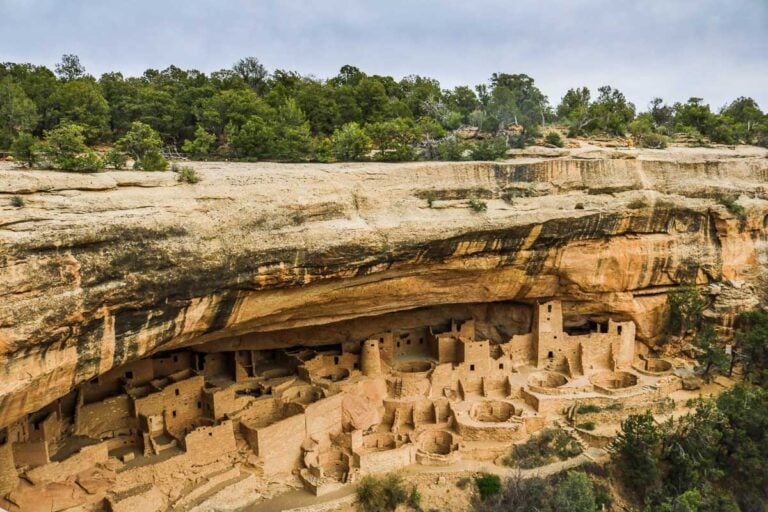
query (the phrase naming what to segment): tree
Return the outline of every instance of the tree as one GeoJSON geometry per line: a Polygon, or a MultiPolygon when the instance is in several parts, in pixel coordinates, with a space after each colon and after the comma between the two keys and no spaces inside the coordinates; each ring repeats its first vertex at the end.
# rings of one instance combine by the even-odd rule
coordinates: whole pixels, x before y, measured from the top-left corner
{"type": "Polygon", "coordinates": [[[261,159],[270,158],[276,135],[273,126],[260,116],[251,116],[245,124],[239,129],[233,127],[229,131],[228,137],[237,156],[242,157],[248,157],[261,159]]]}
{"type": "Polygon", "coordinates": [[[369,124],[364,129],[378,150],[376,158],[385,161],[402,161],[414,159],[414,149],[413,145],[418,139],[418,130],[412,120],[408,119],[397,118],[393,120],[369,124]]]}
{"type": "Polygon", "coordinates": [[[690,283],[678,287],[677,289],[668,293],[669,315],[669,328],[674,334],[683,335],[689,331],[698,327],[703,312],[706,304],[697,287],[694,284],[690,283]]]}
{"type": "Polygon", "coordinates": [[[14,137],[21,132],[33,130],[40,118],[37,112],[34,102],[27,96],[22,88],[10,77],[5,77],[0,82],[0,147],[8,147],[14,137]]]}
{"type": "Polygon", "coordinates": [[[742,314],[738,318],[736,337],[736,345],[740,359],[742,360],[746,379],[754,383],[764,385],[768,380],[768,313],[759,310],[742,314]]]}
{"type": "Polygon", "coordinates": [[[525,134],[534,135],[537,131],[537,127],[544,124],[549,108],[547,97],[535,86],[534,79],[527,75],[521,74],[494,73],[491,78],[491,91],[487,109],[490,115],[498,119],[501,124],[500,129],[511,123],[522,126],[525,134]]]}
{"type": "Polygon", "coordinates": [[[81,78],[85,75],[85,68],[81,64],[78,56],[73,54],[63,54],[60,63],[56,64],[55,69],[56,73],[62,80],[67,81],[73,80],[81,78]]]}
{"type": "Polygon", "coordinates": [[[692,344],[697,348],[696,360],[703,368],[703,375],[705,380],[709,381],[713,369],[723,373],[729,369],[729,358],[723,349],[717,342],[717,335],[712,325],[707,324],[697,332],[692,344]]]}
{"type": "Polygon", "coordinates": [[[250,88],[260,93],[264,92],[266,84],[266,80],[268,73],[265,67],[254,57],[247,57],[240,60],[232,66],[232,70],[240,76],[250,88]]]}
{"type": "Polygon", "coordinates": [[[134,161],[134,169],[156,170],[162,170],[168,164],[162,165],[163,160],[160,154],[162,146],[162,141],[158,133],[148,125],[142,122],[136,121],[131,124],[130,128],[127,132],[121,139],[117,141],[117,147],[129,155],[134,161]]]}
{"type": "Polygon", "coordinates": [[[611,452],[612,461],[619,470],[624,484],[642,497],[653,487],[658,484],[660,472],[658,455],[661,437],[661,432],[649,410],[641,415],[631,415],[621,423],[621,430],[612,443],[611,452]]]}
{"type": "Polygon", "coordinates": [[[64,123],[77,124],[83,128],[83,132],[88,142],[92,143],[106,139],[109,132],[110,108],[94,79],[74,79],[63,84],[51,95],[51,109],[49,113],[55,123],[64,123]]]}
{"type": "Polygon", "coordinates": [[[85,129],[81,126],[74,124],[63,124],[52,130],[46,132],[45,142],[42,146],[42,152],[54,167],[62,170],[92,172],[99,170],[103,167],[103,163],[96,153],[89,149],[85,142],[85,129]]]}
{"type": "Polygon", "coordinates": [[[627,101],[624,95],[618,90],[606,85],[598,89],[599,94],[597,98],[589,107],[589,115],[594,119],[595,129],[614,136],[622,136],[627,132],[629,123],[633,120],[635,113],[635,108],[633,104],[627,101]]]}
{"type": "Polygon", "coordinates": [[[722,110],[721,115],[733,124],[733,130],[738,138],[749,144],[753,143],[757,132],[761,129],[764,116],[757,103],[752,98],[744,97],[739,97],[722,110]]]}
{"type": "Polygon", "coordinates": [[[216,136],[207,132],[202,126],[198,126],[195,132],[195,138],[191,140],[186,140],[182,146],[182,150],[194,158],[204,158],[210,155],[215,148],[216,142],[216,136]]]}
{"type": "Polygon", "coordinates": [[[582,88],[570,89],[566,92],[556,110],[557,118],[562,122],[566,122],[569,126],[569,136],[579,135],[587,131],[589,126],[594,120],[589,112],[591,95],[587,86],[582,88]]]}
{"type": "Polygon", "coordinates": [[[569,471],[564,479],[556,486],[553,501],[554,509],[559,510],[573,512],[594,512],[597,508],[592,483],[585,473],[576,471],[569,471]]]}
{"type": "Polygon", "coordinates": [[[29,133],[22,132],[15,138],[11,147],[11,153],[16,161],[26,165],[27,167],[32,168],[35,164],[37,162],[39,150],[39,140],[29,133]]]}
{"type": "Polygon", "coordinates": [[[333,153],[336,159],[340,161],[353,161],[365,159],[370,147],[371,140],[363,129],[356,123],[352,122],[344,125],[333,133],[332,140],[333,153]]]}
{"type": "Polygon", "coordinates": [[[310,127],[303,112],[293,99],[288,99],[277,111],[274,126],[275,137],[271,153],[272,158],[284,161],[294,161],[305,160],[309,158],[311,143],[310,127]]]}

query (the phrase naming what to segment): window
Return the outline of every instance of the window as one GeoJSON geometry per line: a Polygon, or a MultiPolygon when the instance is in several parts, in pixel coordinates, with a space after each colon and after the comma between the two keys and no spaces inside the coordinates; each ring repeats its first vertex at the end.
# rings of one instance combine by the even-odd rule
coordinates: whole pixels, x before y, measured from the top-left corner
{"type": "Polygon", "coordinates": [[[172,417],[174,417],[174,419],[177,415],[177,411],[173,410],[172,413],[172,417]]]}
{"type": "Polygon", "coordinates": [[[411,344],[411,340],[409,338],[406,342],[407,345],[410,345],[411,344]]]}
{"type": "Polygon", "coordinates": [[[178,357],[179,356],[175,355],[173,357],[173,362],[176,363],[178,362],[178,357]]]}
{"type": "Polygon", "coordinates": [[[551,304],[547,306],[547,312],[550,313],[552,312],[552,306],[551,304]]]}
{"type": "Polygon", "coordinates": [[[554,355],[552,351],[549,351],[547,356],[549,359],[553,359],[554,357],[554,355]]]}
{"type": "Polygon", "coordinates": [[[212,432],[209,432],[208,435],[211,436],[213,435],[212,432]]]}
{"type": "Polygon", "coordinates": [[[499,364],[499,369],[502,370],[504,369],[504,364],[502,363],[499,364]]]}
{"type": "Polygon", "coordinates": [[[133,379],[134,377],[134,375],[133,371],[126,371],[125,374],[125,378],[128,379],[133,379]]]}
{"type": "Polygon", "coordinates": [[[339,364],[339,357],[335,356],[334,359],[334,364],[337,365],[339,364]]]}
{"type": "Polygon", "coordinates": [[[618,326],[617,329],[617,333],[620,335],[622,332],[622,326],[618,326]]]}
{"type": "Polygon", "coordinates": [[[420,338],[419,340],[419,344],[423,344],[424,341],[423,338],[420,338]]]}
{"type": "Polygon", "coordinates": [[[175,389],[175,395],[178,396],[180,395],[180,391],[177,387],[177,389],[175,389]]]}
{"type": "Polygon", "coordinates": [[[381,343],[385,342],[384,341],[383,337],[379,339],[379,342],[381,343]]]}
{"type": "Polygon", "coordinates": [[[198,409],[202,409],[202,404],[199,400],[197,403],[197,407],[198,409]]]}
{"type": "Polygon", "coordinates": [[[401,342],[399,340],[397,343],[397,347],[399,348],[401,346],[401,342]]]}
{"type": "Polygon", "coordinates": [[[476,365],[472,364],[470,366],[470,371],[474,371],[475,370],[475,366],[476,365]]]}

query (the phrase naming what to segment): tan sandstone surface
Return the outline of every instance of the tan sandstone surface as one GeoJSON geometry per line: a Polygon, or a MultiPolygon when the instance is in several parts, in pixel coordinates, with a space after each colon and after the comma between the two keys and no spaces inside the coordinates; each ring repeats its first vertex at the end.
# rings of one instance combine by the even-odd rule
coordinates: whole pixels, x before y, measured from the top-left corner
{"type": "Polygon", "coordinates": [[[684,281],[712,284],[713,312],[724,317],[755,304],[768,222],[768,152],[754,148],[612,151],[587,148],[554,158],[523,158],[500,162],[373,164],[271,164],[193,163],[203,179],[196,185],[178,184],[173,173],[108,172],[89,175],[14,169],[10,163],[0,164],[0,428],[66,394],[77,384],[157,350],[203,343],[238,345],[246,335],[265,348],[323,342],[322,325],[431,306],[512,301],[527,303],[553,298],[563,301],[565,315],[603,314],[635,321],[640,339],[651,343],[659,336],[667,290],[684,281]],[[743,220],[733,215],[716,199],[723,194],[738,196],[747,213],[743,220]],[[487,202],[487,212],[474,212],[467,202],[473,196],[487,202]],[[11,206],[14,194],[24,197],[25,207],[11,206]],[[295,328],[301,339],[275,332],[295,328]]]}

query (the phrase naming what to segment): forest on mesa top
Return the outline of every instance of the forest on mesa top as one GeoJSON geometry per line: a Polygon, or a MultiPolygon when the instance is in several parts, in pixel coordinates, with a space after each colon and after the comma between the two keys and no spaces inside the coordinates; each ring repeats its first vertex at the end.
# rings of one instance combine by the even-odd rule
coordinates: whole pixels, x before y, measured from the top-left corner
{"type": "MultiPolygon", "coordinates": [[[[173,66],[161,71],[149,68],[141,77],[127,77],[118,72],[104,73],[99,79],[89,75],[75,55],[65,55],[55,69],[24,63],[0,63],[0,149],[8,149],[21,133],[41,138],[60,125],[77,124],[87,144],[113,144],[130,131],[133,122],[141,122],[158,133],[164,145],[175,146],[197,159],[214,158],[291,161],[361,160],[373,154],[380,160],[450,159],[499,157],[508,146],[521,147],[546,134],[553,122],[567,128],[569,136],[584,135],[631,136],[640,147],[664,147],[668,137],[683,133],[695,145],[711,142],[768,145],[768,117],[751,98],[739,97],[715,112],[699,97],[669,105],[657,97],[642,113],[618,90],[607,85],[594,92],[585,87],[570,88],[555,106],[538,88],[533,78],[524,74],[494,73],[486,83],[443,90],[437,80],[413,74],[398,81],[389,76],[369,75],[354,66],[343,66],[337,75],[326,80],[279,69],[270,73],[254,58],[244,58],[230,68],[206,74],[173,66]],[[475,127],[486,136],[474,142],[459,140],[452,132],[463,127],[475,127]]],[[[546,140],[559,146],[559,137],[553,135],[546,140]]]]}

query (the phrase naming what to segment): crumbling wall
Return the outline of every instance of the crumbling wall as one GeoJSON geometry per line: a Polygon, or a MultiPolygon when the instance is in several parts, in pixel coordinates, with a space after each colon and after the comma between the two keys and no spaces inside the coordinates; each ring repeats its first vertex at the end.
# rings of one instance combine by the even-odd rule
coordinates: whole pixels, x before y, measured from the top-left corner
{"type": "Polygon", "coordinates": [[[123,394],[100,401],[88,404],[78,408],[75,418],[74,434],[99,439],[113,436],[112,432],[138,428],[137,419],[131,415],[131,403],[128,395],[123,394]]]}
{"type": "Polygon", "coordinates": [[[18,483],[18,476],[15,468],[14,457],[11,442],[7,441],[0,445],[0,496],[3,496],[15,488],[18,483]]]}

